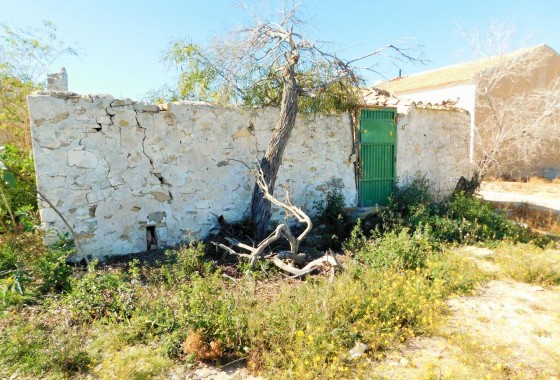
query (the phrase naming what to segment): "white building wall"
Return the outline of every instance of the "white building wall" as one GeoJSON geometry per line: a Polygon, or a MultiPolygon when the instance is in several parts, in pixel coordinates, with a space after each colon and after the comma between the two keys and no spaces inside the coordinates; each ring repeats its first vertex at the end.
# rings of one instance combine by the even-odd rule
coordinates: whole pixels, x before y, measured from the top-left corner
{"type": "MultiPolygon", "coordinates": [[[[86,254],[99,257],[139,252],[147,249],[146,232],[148,226],[155,227],[159,245],[166,246],[188,240],[204,238],[217,224],[217,217],[223,215],[227,221],[236,221],[248,216],[254,179],[240,161],[250,164],[264,154],[280,111],[271,108],[259,109],[228,108],[182,102],[171,103],[164,107],[114,98],[107,95],[80,95],[64,92],[47,92],[32,95],[28,98],[38,188],[66,218],[76,233],[86,254]]],[[[326,191],[335,187],[341,190],[347,206],[355,206],[357,200],[351,123],[349,115],[333,116],[311,115],[299,117],[284,155],[275,192],[282,199],[282,186],[288,185],[294,202],[311,213],[326,191]]],[[[412,106],[399,111],[397,138],[397,173],[400,184],[405,184],[420,173],[428,179],[437,195],[449,195],[461,176],[469,177],[468,152],[468,113],[449,110],[422,109],[412,106]]],[[[68,230],[61,219],[47,203],[39,202],[43,227],[48,230],[47,241],[68,230]]],[[[282,218],[282,213],[275,213],[277,221],[282,218]]]]}
{"type": "Polygon", "coordinates": [[[469,179],[472,175],[471,165],[469,161],[469,132],[470,118],[467,112],[456,110],[443,110],[424,108],[417,108],[413,105],[408,109],[407,113],[399,115],[397,126],[397,157],[396,168],[399,185],[407,185],[417,176],[425,177],[429,182],[437,198],[449,195],[454,189],[461,176],[469,179]]]}
{"type": "MultiPolygon", "coordinates": [[[[114,98],[107,95],[78,95],[61,91],[32,95],[28,98],[38,188],[67,219],[76,233],[86,254],[99,257],[144,251],[147,247],[146,226],[155,226],[159,245],[166,246],[187,240],[204,238],[217,224],[217,217],[222,215],[229,221],[241,220],[248,213],[254,180],[245,166],[232,159],[250,164],[265,151],[278,116],[278,109],[235,109],[188,103],[170,103],[166,108],[114,98]]],[[[310,211],[325,192],[335,185],[341,189],[348,206],[355,205],[356,198],[351,121],[348,115],[334,116],[299,117],[286,150],[275,192],[282,199],[283,195],[282,184],[290,187],[293,202],[310,211]]],[[[52,237],[67,230],[60,218],[46,203],[40,202],[41,221],[52,237]]]]}
{"type": "Polygon", "coordinates": [[[446,87],[428,90],[429,89],[412,92],[403,92],[396,94],[401,98],[411,100],[417,103],[423,103],[440,104],[445,101],[449,100],[456,101],[455,107],[468,111],[470,115],[469,146],[468,156],[471,163],[474,163],[475,153],[475,148],[474,144],[475,136],[476,88],[476,84],[454,84],[446,87]]]}

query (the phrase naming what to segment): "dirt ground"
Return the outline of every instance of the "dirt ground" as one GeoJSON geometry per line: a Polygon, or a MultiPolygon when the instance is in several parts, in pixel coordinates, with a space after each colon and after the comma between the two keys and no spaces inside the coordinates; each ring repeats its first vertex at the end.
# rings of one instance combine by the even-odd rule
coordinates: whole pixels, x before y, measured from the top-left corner
{"type": "MultiPolygon", "coordinates": [[[[419,337],[414,339],[400,349],[389,353],[386,359],[373,365],[372,378],[403,379],[560,379],[560,287],[545,289],[541,287],[508,280],[503,281],[493,280],[480,288],[475,296],[454,298],[448,301],[451,314],[439,332],[432,337],[419,337]]],[[[462,253],[474,257],[484,270],[497,271],[490,262],[483,260],[484,256],[493,254],[486,248],[467,247],[462,249],[462,253]]]]}
{"type": "MultiPolygon", "coordinates": [[[[448,320],[433,337],[417,337],[406,345],[390,353],[386,359],[373,365],[372,378],[399,379],[560,379],[560,287],[545,289],[541,287],[510,280],[494,280],[480,288],[475,296],[455,298],[448,301],[451,314],[448,320]]],[[[534,180],[527,182],[484,182],[479,193],[485,200],[508,203],[522,203],[530,207],[543,208],[554,213],[560,212],[560,183],[534,180]]],[[[460,252],[474,259],[482,270],[499,273],[499,268],[486,258],[494,253],[487,248],[463,247],[460,252]]]]}
{"type": "Polygon", "coordinates": [[[486,182],[482,183],[479,193],[484,199],[491,201],[503,202],[522,203],[548,208],[560,212],[560,181],[556,180],[552,182],[536,179],[528,182],[504,182],[500,181],[486,182]]]}

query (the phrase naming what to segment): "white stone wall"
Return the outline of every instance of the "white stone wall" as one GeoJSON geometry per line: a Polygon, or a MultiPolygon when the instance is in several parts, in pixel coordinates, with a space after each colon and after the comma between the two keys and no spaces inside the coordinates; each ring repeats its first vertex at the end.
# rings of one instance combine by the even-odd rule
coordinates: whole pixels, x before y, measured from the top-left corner
{"type": "MultiPolygon", "coordinates": [[[[132,253],[146,250],[146,226],[155,226],[159,245],[164,246],[204,237],[216,226],[216,218],[222,214],[228,221],[240,220],[247,215],[254,182],[246,167],[230,159],[251,163],[265,151],[279,112],[275,109],[231,109],[191,103],[171,103],[165,107],[119,99],[106,95],[79,95],[62,92],[48,92],[30,95],[29,104],[38,188],[70,222],[87,254],[96,257],[132,253]]],[[[298,117],[297,124],[286,150],[277,185],[288,185],[295,203],[310,211],[330,184],[340,186],[348,206],[355,205],[356,193],[354,166],[351,160],[353,146],[351,124],[349,116],[315,116],[298,117]]],[[[52,237],[55,232],[66,232],[66,228],[56,213],[45,202],[40,202],[41,221],[52,237]]],[[[278,187],[275,194],[283,194],[278,187]]]]}
{"type": "Polygon", "coordinates": [[[396,168],[399,185],[405,185],[419,175],[425,177],[430,183],[436,197],[440,198],[450,194],[454,189],[461,176],[470,179],[472,175],[472,168],[469,161],[469,133],[470,117],[467,112],[456,110],[442,110],[426,108],[417,108],[413,105],[408,109],[406,114],[401,114],[398,119],[397,128],[397,157],[396,168]]]}

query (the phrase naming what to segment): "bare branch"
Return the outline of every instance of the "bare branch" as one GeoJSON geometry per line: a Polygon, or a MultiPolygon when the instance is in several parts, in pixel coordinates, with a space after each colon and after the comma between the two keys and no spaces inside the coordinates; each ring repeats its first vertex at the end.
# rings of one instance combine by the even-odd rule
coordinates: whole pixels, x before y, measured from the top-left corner
{"type": "Polygon", "coordinates": [[[264,175],[260,167],[253,171],[257,178],[257,183],[264,192],[264,197],[269,200],[274,204],[286,210],[286,213],[294,217],[299,221],[308,224],[306,228],[296,239],[287,224],[279,224],[272,234],[258,244],[257,247],[253,247],[231,238],[226,238],[232,247],[237,247],[250,253],[248,254],[242,254],[237,252],[232,248],[219,243],[212,243],[223,249],[229,253],[249,260],[251,267],[260,259],[265,258],[265,250],[274,242],[283,237],[290,243],[290,251],[283,251],[276,254],[270,255],[266,258],[275,264],[280,269],[293,275],[292,278],[299,277],[312,272],[318,268],[327,265],[334,267],[339,266],[334,254],[330,253],[322,257],[312,261],[300,269],[283,261],[284,260],[289,260],[299,265],[305,264],[305,255],[298,253],[299,244],[305,238],[312,228],[312,223],[310,218],[298,207],[294,205],[291,200],[287,189],[284,203],[270,194],[269,187],[264,179],[264,175]]]}
{"type": "Polygon", "coordinates": [[[560,115],[558,110],[560,105],[560,78],[555,81],[547,88],[539,88],[536,81],[532,80],[540,70],[546,70],[546,54],[530,50],[490,58],[485,62],[492,66],[480,72],[475,79],[477,84],[477,122],[475,135],[478,161],[477,166],[481,176],[490,173],[494,175],[520,175],[530,169],[543,151],[552,154],[555,145],[560,144],[560,131],[553,126],[560,124],[560,115]]]}

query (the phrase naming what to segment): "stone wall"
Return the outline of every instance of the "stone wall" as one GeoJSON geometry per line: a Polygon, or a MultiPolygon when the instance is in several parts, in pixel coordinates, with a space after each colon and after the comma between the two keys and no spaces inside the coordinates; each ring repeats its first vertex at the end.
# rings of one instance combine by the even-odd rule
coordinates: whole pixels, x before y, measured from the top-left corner
{"type": "Polygon", "coordinates": [[[442,109],[418,108],[413,105],[407,109],[403,110],[404,114],[400,114],[397,125],[397,175],[400,185],[405,185],[419,175],[425,177],[430,183],[436,197],[440,198],[450,194],[454,189],[460,177],[470,178],[473,173],[469,158],[469,132],[470,118],[469,113],[458,109],[442,109]]]}
{"type": "MultiPolygon", "coordinates": [[[[234,160],[250,163],[262,155],[267,145],[278,114],[277,109],[234,109],[182,102],[159,106],[119,99],[106,95],[80,95],[64,92],[46,92],[30,95],[29,104],[38,188],[70,222],[87,254],[96,257],[139,252],[147,249],[147,230],[154,228],[160,246],[172,245],[186,240],[205,237],[216,225],[217,216],[223,215],[230,222],[247,216],[254,181],[245,166],[234,160]]],[[[348,205],[355,205],[356,188],[354,175],[352,129],[349,116],[316,116],[298,117],[297,124],[287,148],[277,184],[289,186],[294,203],[310,211],[329,187],[339,186],[348,205]]],[[[59,217],[45,202],[40,203],[41,220],[51,239],[67,230],[59,217]]],[[[283,190],[276,188],[276,194],[281,194],[283,190]]]]}

